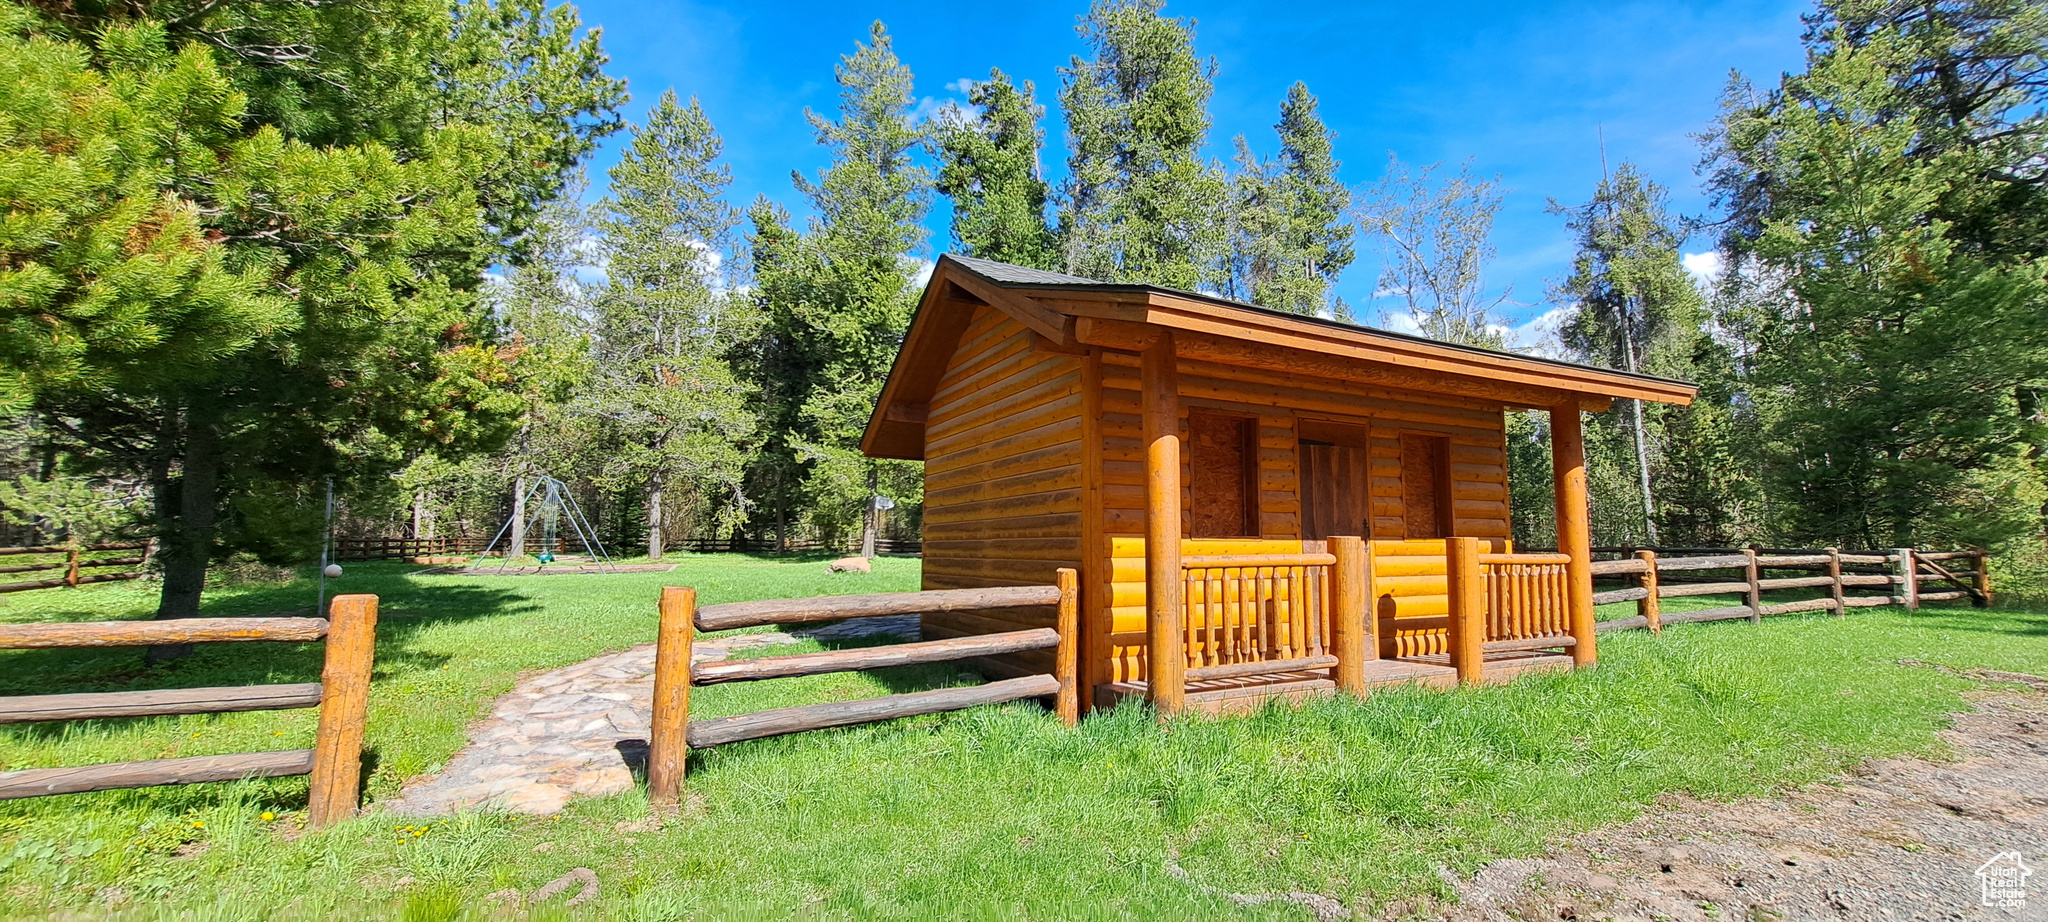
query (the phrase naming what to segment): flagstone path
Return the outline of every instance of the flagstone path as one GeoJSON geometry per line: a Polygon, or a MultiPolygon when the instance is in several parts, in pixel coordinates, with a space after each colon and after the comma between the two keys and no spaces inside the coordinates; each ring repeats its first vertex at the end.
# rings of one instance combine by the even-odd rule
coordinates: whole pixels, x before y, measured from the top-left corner
{"type": "MultiPolygon", "coordinates": [[[[498,699],[490,717],[473,729],[470,742],[439,773],[413,782],[383,807],[400,816],[440,815],[462,809],[493,808],[535,815],[550,815],[560,811],[572,797],[612,795],[632,788],[635,771],[644,766],[651,707],[655,648],[649,643],[534,676],[498,699]]],[[[814,629],[735,635],[696,643],[693,663],[722,660],[736,651],[816,639],[824,640],[879,636],[917,636],[917,616],[857,619],[814,629]]]]}

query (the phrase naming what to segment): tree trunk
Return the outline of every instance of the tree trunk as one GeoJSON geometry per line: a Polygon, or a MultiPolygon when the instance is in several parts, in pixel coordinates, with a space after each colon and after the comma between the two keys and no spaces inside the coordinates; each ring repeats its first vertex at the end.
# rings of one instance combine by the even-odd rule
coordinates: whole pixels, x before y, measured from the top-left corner
{"type": "Polygon", "coordinates": [[[426,495],[424,490],[415,492],[412,499],[411,526],[411,537],[416,540],[426,537],[425,530],[426,508],[426,495]]]}
{"type": "Polygon", "coordinates": [[[511,515],[509,544],[507,550],[507,560],[526,556],[526,522],[527,479],[523,475],[515,479],[514,501],[511,515]]]}
{"type": "MultiPolygon", "coordinates": [[[[197,617],[215,539],[221,459],[218,417],[196,405],[185,413],[186,432],[178,477],[158,486],[158,514],[167,526],[158,556],[163,571],[159,608],[154,618],[159,620],[197,617]]],[[[151,646],[146,659],[154,664],[187,656],[194,648],[189,644],[151,646]]]]}
{"type": "Polygon", "coordinates": [[[647,555],[650,560],[658,561],[662,559],[665,548],[662,505],[663,497],[663,481],[657,474],[650,482],[648,489],[647,508],[648,523],[647,546],[647,555]]]}
{"type": "Polygon", "coordinates": [[[867,476],[867,494],[864,499],[863,532],[860,556],[871,559],[876,556],[877,526],[878,512],[876,508],[875,495],[878,484],[878,472],[871,462],[867,476]]]}

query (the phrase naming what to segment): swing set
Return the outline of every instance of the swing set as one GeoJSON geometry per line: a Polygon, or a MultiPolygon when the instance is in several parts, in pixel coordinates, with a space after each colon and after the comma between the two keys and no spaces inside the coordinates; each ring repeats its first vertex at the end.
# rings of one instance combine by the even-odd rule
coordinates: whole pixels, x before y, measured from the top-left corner
{"type": "MultiPolygon", "coordinates": [[[[519,534],[522,539],[532,534],[536,525],[540,527],[540,550],[535,556],[543,568],[558,561],[555,551],[560,545],[561,526],[565,523],[574,537],[581,543],[589,561],[596,566],[597,572],[612,573],[620,571],[602,546],[593,528],[565,484],[552,476],[542,475],[522,498],[521,507],[535,510],[526,520],[519,534]]],[[[524,554],[524,547],[512,548],[509,543],[499,552],[499,544],[519,521],[520,513],[516,512],[506,520],[492,540],[470,565],[468,573],[486,572],[505,573],[514,559],[524,554]],[[494,551],[498,551],[494,570],[487,565],[494,551]]]]}

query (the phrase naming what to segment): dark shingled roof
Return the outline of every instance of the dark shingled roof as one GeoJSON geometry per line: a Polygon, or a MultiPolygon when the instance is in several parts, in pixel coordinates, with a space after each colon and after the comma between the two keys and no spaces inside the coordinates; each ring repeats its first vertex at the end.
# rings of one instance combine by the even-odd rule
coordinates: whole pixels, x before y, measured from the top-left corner
{"type": "Polygon", "coordinates": [[[947,258],[954,260],[990,281],[1008,284],[1075,285],[1099,286],[1105,284],[1097,280],[990,260],[947,253],[947,258]]]}

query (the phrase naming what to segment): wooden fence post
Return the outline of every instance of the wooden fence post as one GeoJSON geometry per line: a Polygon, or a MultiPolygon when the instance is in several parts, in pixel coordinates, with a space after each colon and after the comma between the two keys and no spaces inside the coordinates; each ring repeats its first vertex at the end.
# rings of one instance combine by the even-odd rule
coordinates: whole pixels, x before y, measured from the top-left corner
{"type": "Polygon", "coordinates": [[[1845,588],[1843,579],[1840,548],[1832,546],[1825,549],[1828,556],[1828,575],[1832,581],[1830,587],[1835,605],[1833,610],[1838,618],[1846,616],[1845,588]]]}
{"type": "Polygon", "coordinates": [[[1746,597],[1747,604],[1751,610],[1749,619],[1753,624],[1760,623],[1762,616],[1762,607],[1759,566],[1757,561],[1758,553],[1757,546],[1753,544],[1743,550],[1746,558],[1745,576],[1747,584],[1746,597]]]}
{"type": "Polygon", "coordinates": [[[1902,603],[1907,610],[1911,611],[1919,609],[1917,566],[1914,560],[1912,548],[1908,547],[1894,548],[1892,553],[1896,555],[1898,567],[1897,572],[1901,578],[1902,603]]]}
{"type": "Polygon", "coordinates": [[[1645,593],[1644,598],[1638,601],[1638,611],[1645,621],[1646,628],[1653,633],[1661,633],[1660,581],[1657,566],[1657,556],[1654,550],[1643,549],[1635,552],[1636,558],[1644,564],[1644,570],[1640,577],[1640,585],[1645,593]]]}
{"type": "Polygon", "coordinates": [[[1055,699],[1055,711],[1062,722],[1071,727],[1078,724],[1081,708],[1078,670],[1079,618],[1080,603],[1078,577],[1076,569],[1063,567],[1056,570],[1055,581],[1060,593],[1056,620],[1059,642],[1055,650],[1055,676],[1059,682],[1059,691],[1055,699]]]}
{"type": "Polygon", "coordinates": [[[1482,551],[1479,539],[1468,537],[1447,538],[1448,635],[1447,639],[1451,661],[1462,684],[1476,684],[1484,681],[1484,647],[1486,640],[1486,582],[1479,558],[1482,551]]]}
{"type": "Polygon", "coordinates": [[[69,587],[76,588],[79,584],[81,550],[75,537],[70,542],[67,560],[67,570],[65,581],[69,587]]]}
{"type": "Polygon", "coordinates": [[[1185,574],[1181,566],[1182,496],[1176,347],[1171,331],[1165,331],[1141,354],[1140,383],[1143,435],[1146,443],[1145,498],[1146,521],[1147,691],[1160,718],[1177,715],[1185,707],[1187,662],[1184,629],[1186,610],[1182,594],[1185,574]]]}
{"type": "Polygon", "coordinates": [[[1973,581],[1977,594],[1973,601],[1976,607],[1989,608],[1992,602],[1992,586],[1988,566],[1989,559],[1987,548],[1980,546],[1973,548],[1975,552],[1974,562],[1975,575],[1973,581]]]}
{"type": "Polygon", "coordinates": [[[374,660],[378,597],[372,594],[337,595],[330,603],[322,679],[322,692],[310,786],[308,827],[319,829],[354,816],[360,794],[362,755],[366,726],[368,697],[374,660]]]}
{"type": "Polygon", "coordinates": [[[696,592],[692,587],[664,587],[659,601],[659,619],[647,771],[648,799],[656,808],[678,804],[686,768],[687,748],[688,699],[691,681],[696,592]]]}
{"type": "Polygon", "coordinates": [[[1363,538],[1355,536],[1333,536],[1328,539],[1328,549],[1336,559],[1331,571],[1330,613],[1332,652],[1338,661],[1333,673],[1339,691],[1361,696],[1366,694],[1364,662],[1367,658],[1368,628],[1365,550],[1363,538]]]}

